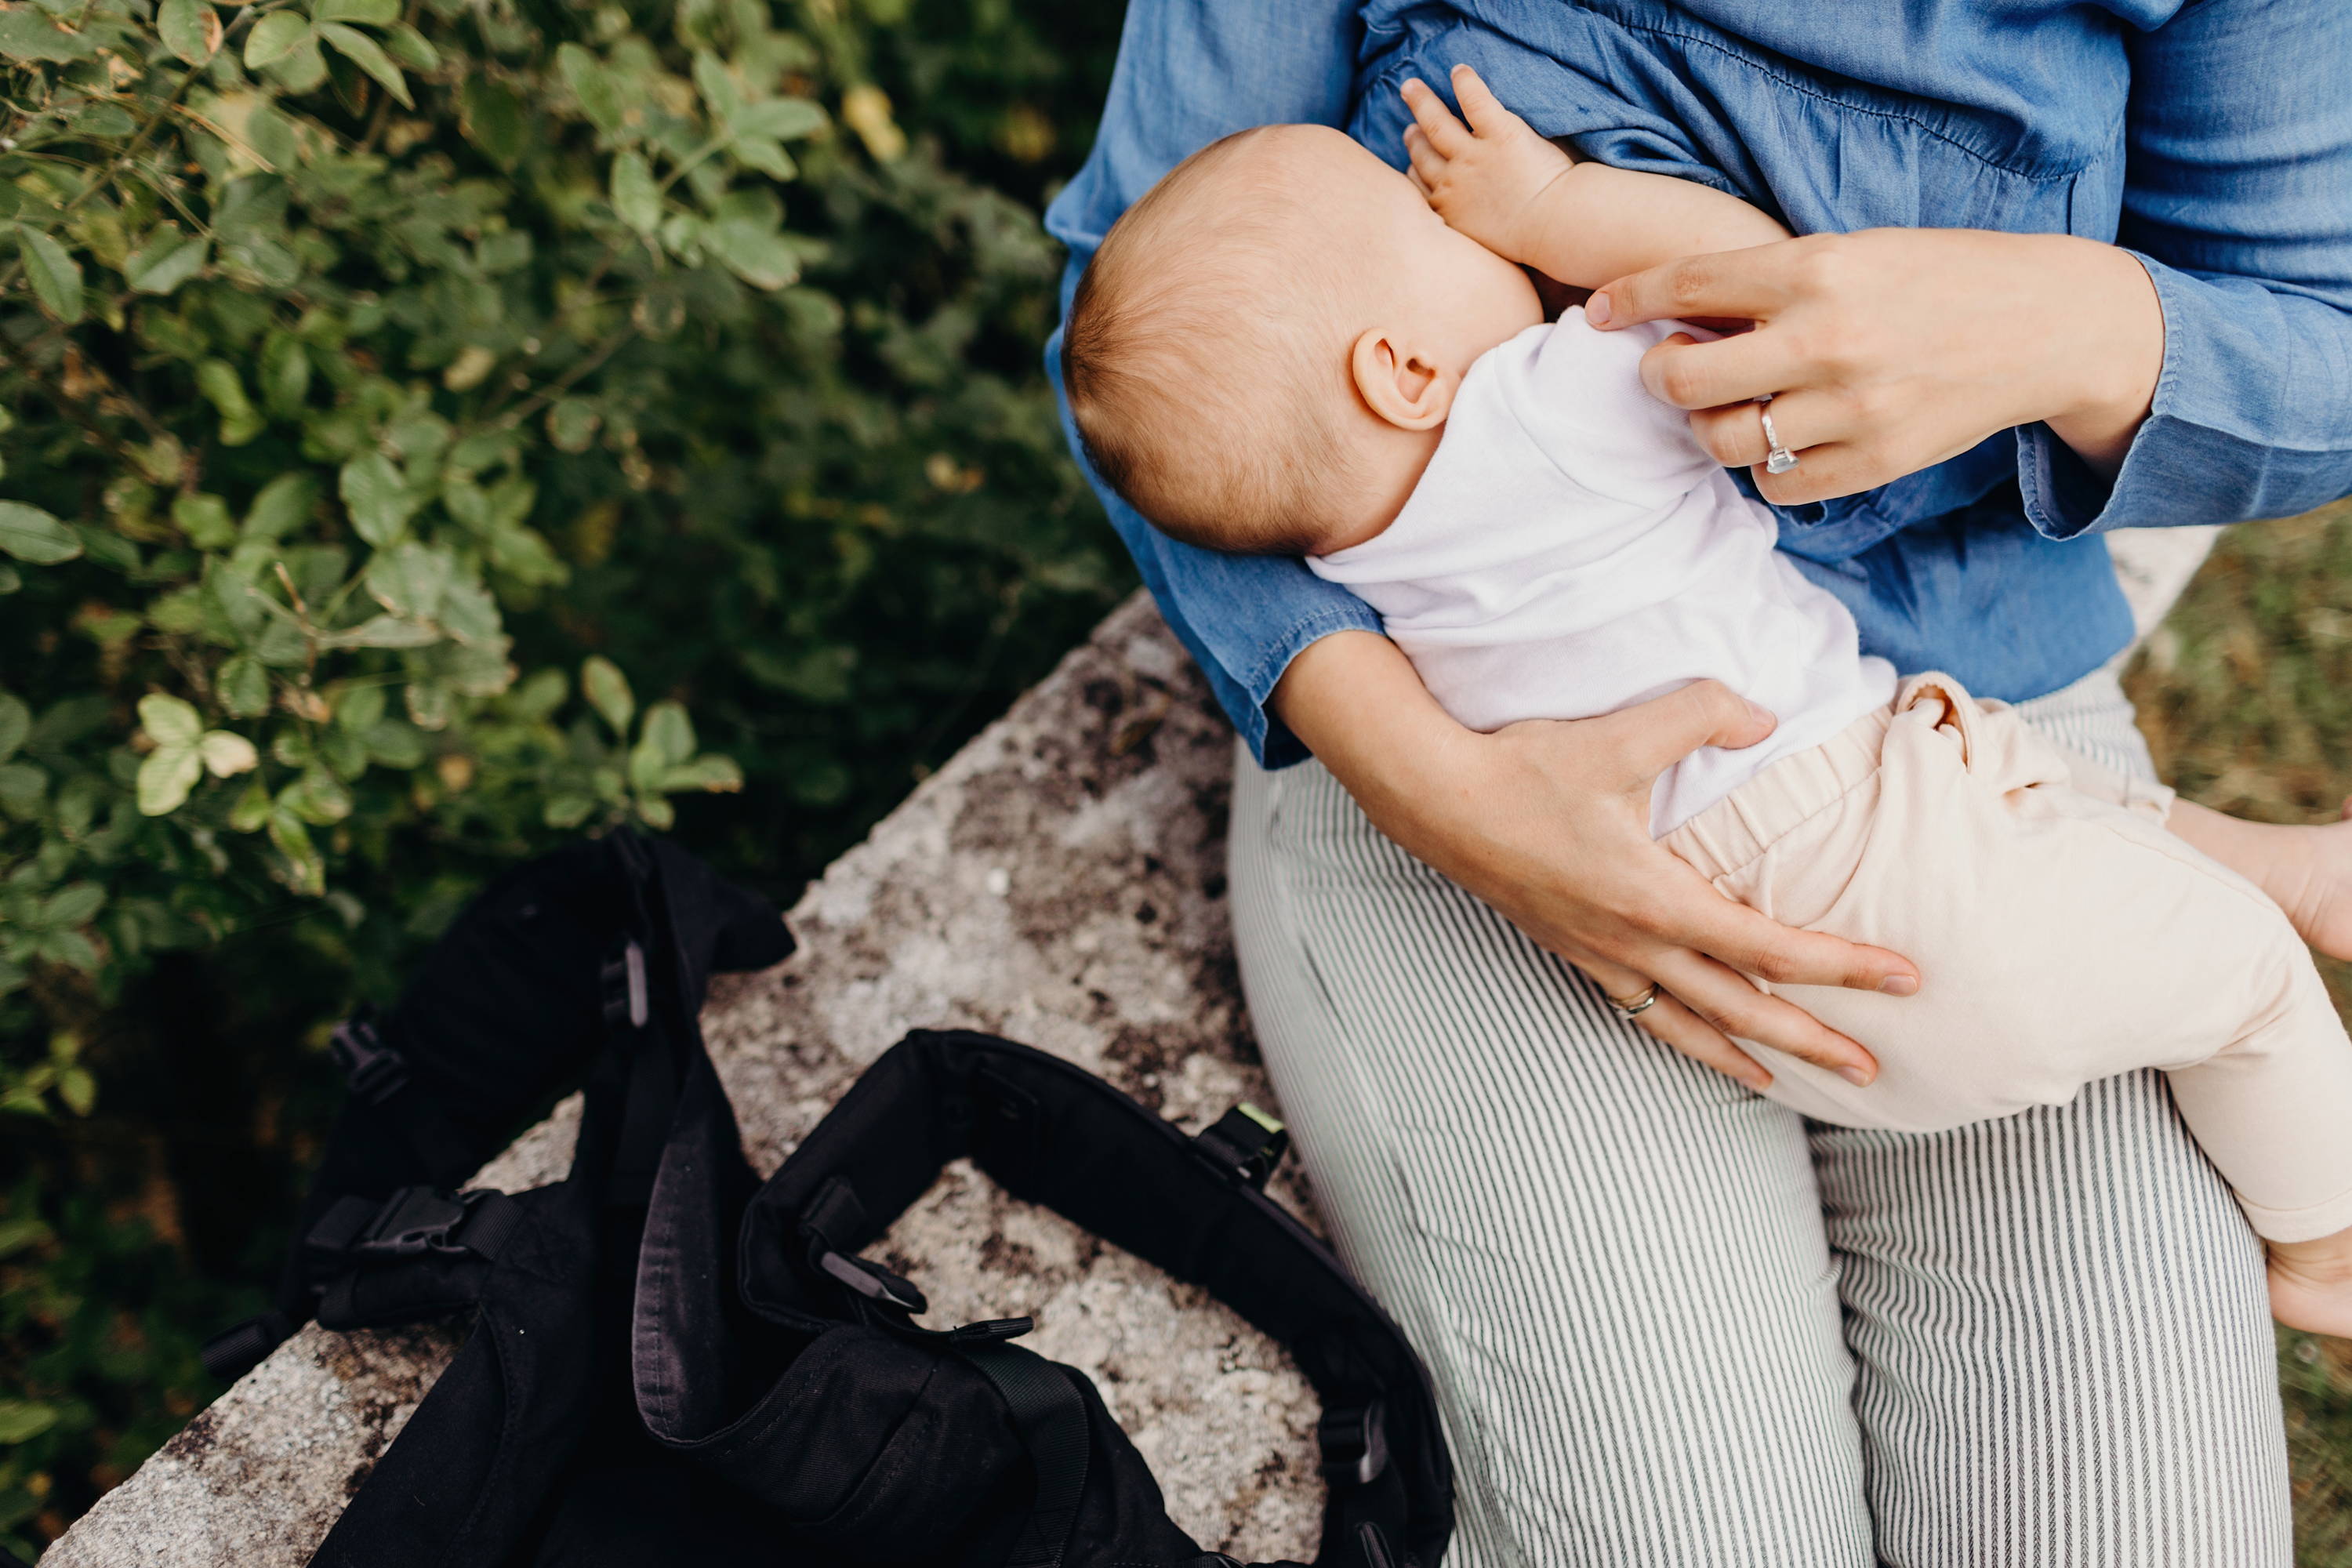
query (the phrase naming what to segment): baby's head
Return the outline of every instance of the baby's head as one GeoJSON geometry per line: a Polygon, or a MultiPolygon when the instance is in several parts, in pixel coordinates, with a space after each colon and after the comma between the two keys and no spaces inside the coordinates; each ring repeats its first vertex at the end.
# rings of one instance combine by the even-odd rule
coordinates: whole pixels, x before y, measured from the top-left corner
{"type": "Polygon", "coordinates": [[[1105,480],[1168,535],[1214,550],[1318,555],[1363,541],[1391,521],[1435,447],[1454,390],[1472,359],[1543,319],[1534,288],[1521,269],[1444,225],[1409,180],[1337,130],[1294,124],[1243,132],[1208,146],[1172,171],[1115,225],[1082,279],[1066,322],[1063,353],[1066,395],[1088,456],[1105,480]]]}

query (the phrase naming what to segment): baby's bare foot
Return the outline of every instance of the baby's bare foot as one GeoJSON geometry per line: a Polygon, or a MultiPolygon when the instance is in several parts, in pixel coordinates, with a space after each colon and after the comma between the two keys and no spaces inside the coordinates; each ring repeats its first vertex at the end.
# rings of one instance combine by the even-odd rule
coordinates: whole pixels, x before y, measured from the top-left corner
{"type": "Polygon", "coordinates": [[[2328,825],[2282,828],[2278,861],[2271,879],[2256,879],[2289,915],[2297,931],[2312,947],[2333,959],[2352,959],[2352,800],[2346,801],[2343,820],[2328,825]]]}
{"type": "Polygon", "coordinates": [[[2185,801],[2175,803],[2168,826],[2174,832],[2254,882],[2282,908],[2308,945],[2332,958],[2352,960],[2352,799],[2343,808],[2344,820],[2326,825],[2294,826],[2254,823],[2220,814],[2185,801]]]}
{"type": "Polygon", "coordinates": [[[2352,1230],[2304,1243],[2268,1243],[2268,1288],[2273,1317],[2284,1325],[2310,1332],[2352,1339],[2352,1230]]]}

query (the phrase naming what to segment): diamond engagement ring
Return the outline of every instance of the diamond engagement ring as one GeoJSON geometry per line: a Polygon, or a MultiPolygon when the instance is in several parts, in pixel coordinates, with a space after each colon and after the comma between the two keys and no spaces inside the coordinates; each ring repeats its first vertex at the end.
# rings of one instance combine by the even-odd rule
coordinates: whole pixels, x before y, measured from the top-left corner
{"type": "Polygon", "coordinates": [[[1773,395],[1768,394],[1757,398],[1763,432],[1768,447],[1768,455],[1764,465],[1767,474],[1780,475],[1796,468],[1801,459],[1782,444],[1778,435],[1769,406],[1773,395]]]}
{"type": "Polygon", "coordinates": [[[1654,983],[1636,997],[1628,1001],[1622,1001],[1612,996],[1606,998],[1621,1018],[1630,1020],[1654,1006],[1659,999],[1661,989],[1659,984],[1654,983]]]}

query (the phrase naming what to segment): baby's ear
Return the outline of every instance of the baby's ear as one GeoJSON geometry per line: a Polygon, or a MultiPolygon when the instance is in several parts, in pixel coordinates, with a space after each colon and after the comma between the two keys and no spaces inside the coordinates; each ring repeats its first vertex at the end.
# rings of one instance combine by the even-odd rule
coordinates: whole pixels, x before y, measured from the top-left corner
{"type": "Polygon", "coordinates": [[[1414,353],[1393,329],[1375,328],[1365,331],[1355,342],[1350,353],[1350,374],[1362,399],[1379,418],[1402,429],[1418,431],[1432,429],[1444,422],[1460,379],[1414,353]]]}

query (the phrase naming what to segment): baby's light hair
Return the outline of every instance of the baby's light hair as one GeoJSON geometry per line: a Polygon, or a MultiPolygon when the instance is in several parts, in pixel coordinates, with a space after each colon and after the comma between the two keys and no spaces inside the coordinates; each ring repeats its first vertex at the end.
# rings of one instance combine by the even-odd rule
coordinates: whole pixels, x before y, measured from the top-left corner
{"type": "Polygon", "coordinates": [[[1062,366],[1068,402],[1087,457],[1103,479],[1163,532],[1186,542],[1238,553],[1307,554],[1328,537],[1359,478],[1338,419],[1356,396],[1347,373],[1348,331],[1338,320],[1328,281],[1341,259],[1316,243],[1279,153],[1266,142],[1290,128],[1265,127],[1232,134],[1192,154],[1135,204],[1111,229],[1081,279],[1065,326],[1062,366]]]}

